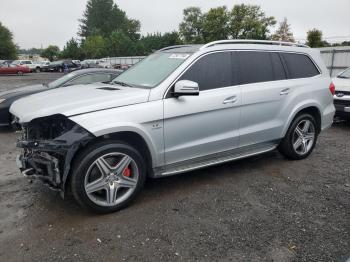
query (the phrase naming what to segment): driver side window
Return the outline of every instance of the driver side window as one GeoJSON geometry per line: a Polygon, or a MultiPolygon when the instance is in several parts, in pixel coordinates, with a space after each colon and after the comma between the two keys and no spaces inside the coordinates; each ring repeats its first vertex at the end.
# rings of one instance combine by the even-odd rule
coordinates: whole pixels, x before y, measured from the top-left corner
{"type": "Polygon", "coordinates": [[[232,75],[231,56],[231,52],[219,52],[215,53],[209,54],[201,58],[197,61],[182,75],[178,81],[183,80],[188,80],[193,81],[198,83],[200,91],[232,86],[232,75]]]}

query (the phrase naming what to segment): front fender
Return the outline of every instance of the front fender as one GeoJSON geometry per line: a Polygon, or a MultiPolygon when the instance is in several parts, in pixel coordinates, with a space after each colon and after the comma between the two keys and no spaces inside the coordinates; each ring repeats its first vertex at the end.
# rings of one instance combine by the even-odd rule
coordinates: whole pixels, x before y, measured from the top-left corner
{"type": "Polygon", "coordinates": [[[70,117],[70,119],[84,128],[97,137],[99,137],[120,132],[132,132],[142,137],[147,145],[152,157],[152,167],[158,167],[164,165],[164,150],[163,127],[163,106],[162,101],[154,101],[130,106],[122,107],[101,111],[84,114],[70,117]]]}

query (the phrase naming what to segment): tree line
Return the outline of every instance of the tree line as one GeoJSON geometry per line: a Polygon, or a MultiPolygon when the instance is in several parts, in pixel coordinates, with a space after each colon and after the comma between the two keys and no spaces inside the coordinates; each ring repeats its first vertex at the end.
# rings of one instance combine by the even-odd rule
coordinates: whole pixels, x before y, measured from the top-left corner
{"type": "MultiPolygon", "coordinates": [[[[58,46],[51,45],[44,49],[21,50],[21,53],[35,51],[51,61],[57,59],[78,59],[123,56],[138,56],[147,55],[158,49],[168,46],[182,44],[200,44],[212,41],[226,39],[243,39],[272,40],[295,42],[291,27],[286,18],[280,22],[275,33],[271,32],[277,21],[273,16],[267,16],[263,10],[257,5],[247,5],[243,4],[235,5],[230,10],[224,6],[213,8],[204,13],[199,7],[190,7],[183,10],[183,19],[179,26],[178,31],[141,35],[140,30],[141,26],[140,21],[131,18],[111,0],[89,0],[80,22],[78,34],[79,38],[71,38],[61,51],[58,46]]],[[[13,43],[11,32],[0,23],[0,58],[10,59],[16,57],[18,50],[13,43]]],[[[331,46],[322,37],[322,31],[315,28],[307,32],[307,44],[312,47],[318,47],[331,46]]],[[[344,42],[343,45],[349,45],[349,42],[344,42]]]]}

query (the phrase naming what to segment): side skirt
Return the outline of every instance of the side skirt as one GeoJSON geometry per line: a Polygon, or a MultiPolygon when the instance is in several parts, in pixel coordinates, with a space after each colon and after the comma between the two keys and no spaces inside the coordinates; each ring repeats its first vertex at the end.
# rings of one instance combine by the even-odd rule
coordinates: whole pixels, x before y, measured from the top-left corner
{"type": "Polygon", "coordinates": [[[218,153],[210,155],[192,159],[168,165],[164,167],[158,168],[153,169],[153,177],[164,177],[174,175],[212,166],[220,164],[227,162],[241,159],[269,152],[277,148],[279,141],[273,141],[255,145],[247,146],[240,148],[218,153]]]}

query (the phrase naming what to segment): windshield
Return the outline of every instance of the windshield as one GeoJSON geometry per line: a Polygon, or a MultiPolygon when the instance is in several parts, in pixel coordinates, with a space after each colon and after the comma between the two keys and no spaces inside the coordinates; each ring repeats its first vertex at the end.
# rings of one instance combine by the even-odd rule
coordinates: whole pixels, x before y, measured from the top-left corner
{"type": "Polygon", "coordinates": [[[342,78],[350,79],[350,68],[347,69],[347,70],[342,73],[337,77],[342,78]]]}
{"type": "Polygon", "coordinates": [[[143,60],[120,75],[111,82],[118,83],[124,83],[125,85],[141,87],[152,88],[158,85],[163,81],[177,68],[190,56],[190,54],[180,53],[154,53],[143,60]]]}
{"type": "Polygon", "coordinates": [[[47,85],[50,88],[56,88],[60,86],[75,76],[75,74],[73,73],[69,73],[71,74],[67,74],[60,78],[52,82],[47,85]]]}

